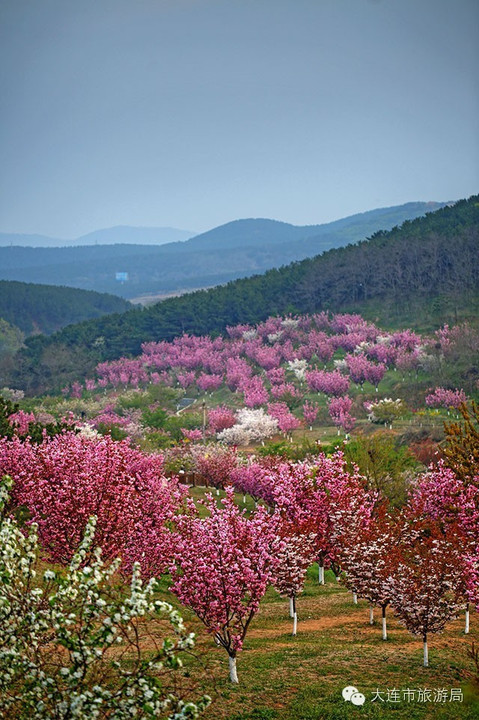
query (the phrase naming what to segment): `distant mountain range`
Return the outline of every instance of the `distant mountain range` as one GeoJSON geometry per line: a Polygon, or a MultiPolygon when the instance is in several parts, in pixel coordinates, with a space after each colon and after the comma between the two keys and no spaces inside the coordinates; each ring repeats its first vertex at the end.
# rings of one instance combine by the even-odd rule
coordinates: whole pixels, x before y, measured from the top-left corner
{"type": "MultiPolygon", "coordinates": [[[[329,251],[319,256],[213,288],[165,300],[147,308],[133,309],[119,315],[106,316],[67,327],[50,337],[39,335],[26,339],[26,348],[14,356],[11,372],[5,374],[2,383],[34,393],[61,388],[66,383],[93,372],[96,363],[126,355],[138,355],[144,342],[174,339],[183,333],[196,334],[223,333],[227,327],[242,323],[257,323],[270,315],[295,313],[336,312],[357,312],[385,327],[412,327],[418,329],[435,329],[446,323],[453,324],[466,319],[477,323],[479,304],[479,196],[472,197],[412,221],[408,221],[388,232],[378,231],[368,240],[329,251]]],[[[471,363],[477,359],[471,349],[471,363]]],[[[477,379],[477,369],[470,378],[477,379]]]]}
{"type": "Polygon", "coordinates": [[[373,210],[321,225],[297,226],[269,219],[246,219],[233,221],[191,238],[179,241],[153,245],[154,234],[167,229],[117,227],[92,233],[75,241],[83,244],[72,247],[39,247],[11,245],[0,247],[0,279],[65,286],[116,294],[126,298],[148,295],[158,296],[225,283],[232,280],[253,275],[365,239],[379,230],[387,230],[450,204],[435,202],[412,202],[404,205],[373,210]]]}
{"type": "Polygon", "coordinates": [[[115,227],[97,230],[72,240],[68,240],[35,234],[0,233],[0,247],[11,246],[36,247],[56,247],[54,248],[93,245],[132,244],[155,245],[185,241],[197,234],[195,232],[168,227],[150,227],[116,226],[115,227]]]}

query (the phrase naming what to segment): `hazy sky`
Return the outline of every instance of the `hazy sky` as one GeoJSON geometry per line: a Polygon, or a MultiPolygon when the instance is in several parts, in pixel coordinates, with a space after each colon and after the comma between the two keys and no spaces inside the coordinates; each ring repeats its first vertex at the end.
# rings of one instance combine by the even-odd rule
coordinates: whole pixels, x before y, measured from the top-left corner
{"type": "Polygon", "coordinates": [[[297,224],[316,224],[370,209],[416,200],[455,200],[479,192],[479,0],[0,0],[0,232],[39,233],[68,238],[112,225],[173,226],[200,232],[236,218],[267,217],[297,224]]]}

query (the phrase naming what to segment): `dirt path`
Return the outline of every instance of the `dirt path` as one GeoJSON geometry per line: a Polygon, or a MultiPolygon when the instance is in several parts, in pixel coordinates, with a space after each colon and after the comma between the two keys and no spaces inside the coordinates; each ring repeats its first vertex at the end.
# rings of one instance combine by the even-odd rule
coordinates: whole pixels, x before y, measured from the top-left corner
{"type": "MultiPolygon", "coordinates": [[[[298,616],[298,635],[302,632],[312,632],[321,631],[332,627],[336,627],[353,623],[357,623],[366,624],[368,619],[367,610],[362,609],[355,612],[340,616],[325,616],[317,618],[310,618],[302,620],[298,616]]],[[[282,622],[270,628],[252,628],[248,633],[248,638],[265,638],[269,637],[273,638],[286,633],[291,633],[292,627],[292,618],[290,622],[282,622]]]]}

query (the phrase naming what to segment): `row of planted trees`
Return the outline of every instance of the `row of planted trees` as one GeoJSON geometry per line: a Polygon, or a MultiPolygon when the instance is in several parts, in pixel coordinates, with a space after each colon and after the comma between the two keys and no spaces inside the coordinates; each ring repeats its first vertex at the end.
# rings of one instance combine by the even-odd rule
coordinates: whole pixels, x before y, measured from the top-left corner
{"type": "MultiPolygon", "coordinates": [[[[457,473],[442,465],[423,476],[411,491],[406,506],[393,513],[381,496],[369,490],[362,476],[348,471],[342,453],[299,463],[272,460],[256,468],[250,466],[247,489],[260,503],[250,514],[236,505],[234,490],[246,491],[230,471],[225,496],[221,501],[209,495],[198,507],[178,478],[165,478],[162,457],[140,453],[126,442],[115,442],[109,437],[92,439],[67,431],[36,444],[16,438],[0,440],[0,473],[13,477],[10,510],[26,509],[28,521],[36,524],[41,545],[55,562],[69,563],[82,541],[89,517],[96,516],[95,544],[102,547],[104,560],[122,557],[121,572],[129,577],[138,563],[144,578],[170,573],[172,591],[183,605],[190,607],[229,656],[231,681],[237,682],[236,658],[267,588],[272,586],[289,599],[294,633],[297,627],[296,601],[311,563],[319,562],[321,582],[327,566],[357,595],[382,608],[384,640],[386,636],[386,609],[389,605],[409,630],[424,639],[424,662],[427,666],[427,639],[469,603],[479,607],[479,479],[472,468],[457,473]]],[[[222,485],[221,473],[214,484],[222,485]]]]}

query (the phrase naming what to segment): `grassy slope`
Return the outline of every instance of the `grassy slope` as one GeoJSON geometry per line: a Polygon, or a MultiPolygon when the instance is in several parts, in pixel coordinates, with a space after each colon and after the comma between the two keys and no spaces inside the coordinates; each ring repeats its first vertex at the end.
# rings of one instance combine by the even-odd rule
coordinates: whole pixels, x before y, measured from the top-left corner
{"type": "Polygon", "coordinates": [[[317,565],[309,570],[305,593],[298,600],[298,636],[292,637],[287,601],[270,588],[262,603],[260,612],[251,625],[244,648],[238,658],[239,686],[232,686],[228,679],[228,663],[225,651],[216,647],[196,618],[182,607],[181,612],[198,634],[197,651],[207,665],[202,691],[213,694],[214,701],[204,720],[338,720],[352,718],[393,718],[413,720],[433,717],[437,720],[472,720],[479,715],[479,693],[468,678],[473,664],[466,654],[472,640],[479,641],[479,618],[472,617],[470,637],[463,634],[463,617],[448,624],[445,633],[430,638],[430,668],[422,668],[422,640],[411,636],[389,612],[389,640],[382,642],[379,611],[375,610],[375,624],[370,627],[368,604],[362,600],[355,606],[349,593],[337,583],[331,572],[326,573],[326,586],[317,585],[317,565]],[[464,696],[463,703],[407,702],[402,693],[408,689],[461,688],[464,696]],[[341,691],[348,685],[353,685],[366,695],[366,703],[361,709],[343,701],[341,691]],[[387,702],[387,690],[401,690],[400,703],[387,702]],[[377,688],[383,695],[385,702],[371,702],[377,688]]]}

